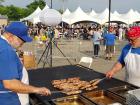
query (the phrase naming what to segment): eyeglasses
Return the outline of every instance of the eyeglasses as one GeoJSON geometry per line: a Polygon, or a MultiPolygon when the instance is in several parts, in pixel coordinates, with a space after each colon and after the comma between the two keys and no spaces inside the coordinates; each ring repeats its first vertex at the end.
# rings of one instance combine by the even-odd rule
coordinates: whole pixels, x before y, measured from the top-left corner
{"type": "Polygon", "coordinates": [[[22,38],[18,37],[21,41],[22,40],[23,43],[25,43],[25,42],[22,38]]]}
{"type": "Polygon", "coordinates": [[[132,39],[128,38],[128,41],[133,43],[137,41],[138,38],[139,40],[139,37],[135,38],[132,39]]]}

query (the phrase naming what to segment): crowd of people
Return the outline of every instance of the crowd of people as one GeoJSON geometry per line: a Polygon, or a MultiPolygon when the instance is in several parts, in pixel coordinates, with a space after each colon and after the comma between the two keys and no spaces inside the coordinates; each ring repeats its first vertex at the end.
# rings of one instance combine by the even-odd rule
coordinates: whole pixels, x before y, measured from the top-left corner
{"type": "MultiPolygon", "coordinates": [[[[50,28],[52,27],[48,27],[42,24],[38,24],[36,25],[29,25],[29,30],[28,32],[31,37],[40,44],[46,43],[46,45],[49,41],[50,35],[51,30],[52,32],[53,30],[53,34],[50,36],[53,37],[54,38],[56,42],[61,38],[66,38],[64,39],[70,40],[74,38],[78,38],[84,40],[92,40],[93,44],[93,56],[94,58],[98,58],[99,57],[100,47],[102,45],[104,45],[105,51],[105,59],[107,60],[111,60],[114,52],[115,52],[115,44],[116,40],[122,41],[127,39],[126,36],[126,34],[129,28],[120,25],[116,26],[111,26],[110,29],[106,26],[102,26],[95,24],[77,24],[70,27],[71,26],[65,26],[60,28],[60,26],[54,27],[51,29],[50,28]]],[[[4,25],[1,29],[1,35],[4,31],[4,25]]]]}

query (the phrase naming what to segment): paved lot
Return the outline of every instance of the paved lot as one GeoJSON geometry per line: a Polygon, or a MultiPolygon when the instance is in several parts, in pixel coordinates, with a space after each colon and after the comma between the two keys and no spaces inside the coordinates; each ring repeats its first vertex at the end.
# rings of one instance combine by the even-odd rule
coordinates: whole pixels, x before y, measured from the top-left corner
{"type": "MultiPolygon", "coordinates": [[[[73,64],[77,64],[82,56],[86,56],[93,57],[93,49],[92,41],[90,40],[85,40],[73,39],[69,40],[65,39],[60,39],[57,44],[58,45],[58,48],[57,47],[53,45],[53,67],[56,66],[69,65],[69,62],[67,60],[58,49],[60,49],[70,61],[73,64]]],[[[110,61],[105,60],[104,57],[104,46],[102,45],[101,44],[100,57],[96,59],[94,58],[93,58],[93,62],[91,68],[99,72],[105,73],[106,72],[111,68],[117,59],[123,46],[128,42],[126,41],[117,41],[116,44],[116,51],[112,60],[110,61]]],[[[35,54],[36,58],[36,62],[38,62],[39,59],[43,52],[46,47],[45,48],[45,43],[44,45],[40,45],[36,42],[35,41],[31,43],[29,43],[24,45],[23,49],[25,50],[23,51],[31,51],[35,54]]],[[[122,71],[116,74],[115,77],[119,79],[124,79],[124,74],[125,70],[122,70],[122,71]]],[[[43,63],[41,63],[37,66],[39,67],[43,67],[43,63]]],[[[47,60],[45,57],[46,56],[42,57],[45,58],[43,61],[49,61],[49,59],[47,60]]],[[[86,64],[82,64],[82,65],[87,66],[86,64]]],[[[45,66],[49,66],[47,63],[45,66]]],[[[45,55],[47,52],[46,50],[45,55]]]]}

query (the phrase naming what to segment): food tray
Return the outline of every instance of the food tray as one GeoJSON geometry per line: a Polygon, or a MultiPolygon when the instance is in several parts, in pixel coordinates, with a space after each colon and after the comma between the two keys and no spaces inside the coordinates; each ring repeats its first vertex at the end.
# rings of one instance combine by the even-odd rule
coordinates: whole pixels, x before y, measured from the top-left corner
{"type": "Polygon", "coordinates": [[[52,100],[53,105],[96,105],[94,104],[85,98],[79,95],[72,95],[70,96],[59,98],[52,100]]]}
{"type": "Polygon", "coordinates": [[[116,103],[120,103],[120,105],[124,105],[125,104],[125,100],[121,97],[115,94],[108,91],[100,90],[96,91],[93,91],[85,93],[82,94],[82,96],[88,99],[97,105],[112,105],[116,103]]]}
{"type": "Polygon", "coordinates": [[[136,87],[128,85],[123,85],[125,86],[121,86],[108,89],[108,90],[117,94],[125,98],[126,98],[126,97],[128,93],[128,91],[136,89],[136,87]]]}

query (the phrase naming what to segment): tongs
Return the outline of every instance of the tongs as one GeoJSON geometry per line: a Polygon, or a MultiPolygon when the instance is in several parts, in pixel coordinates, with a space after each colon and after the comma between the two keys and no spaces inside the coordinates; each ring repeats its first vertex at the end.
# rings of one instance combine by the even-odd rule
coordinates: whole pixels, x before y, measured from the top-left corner
{"type": "Polygon", "coordinates": [[[98,80],[98,82],[100,82],[108,78],[106,77],[103,78],[98,80]]]}
{"type": "Polygon", "coordinates": [[[57,93],[63,93],[63,91],[51,91],[52,94],[57,93]]]}
{"type": "Polygon", "coordinates": [[[103,81],[104,80],[108,78],[106,77],[104,77],[104,78],[96,80],[93,84],[96,85],[103,81]]]}
{"type": "Polygon", "coordinates": [[[66,93],[68,91],[51,91],[52,94],[59,93],[66,93]]]}

